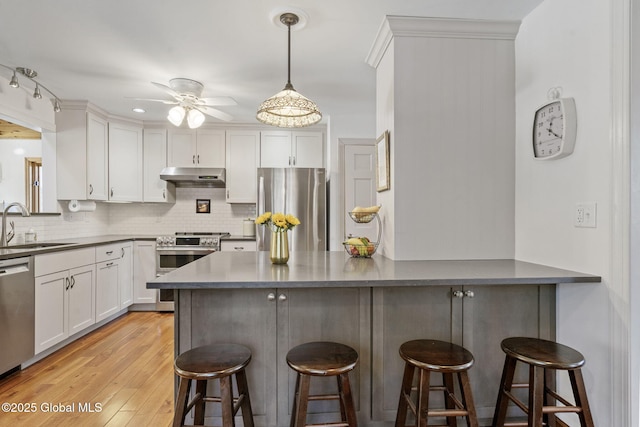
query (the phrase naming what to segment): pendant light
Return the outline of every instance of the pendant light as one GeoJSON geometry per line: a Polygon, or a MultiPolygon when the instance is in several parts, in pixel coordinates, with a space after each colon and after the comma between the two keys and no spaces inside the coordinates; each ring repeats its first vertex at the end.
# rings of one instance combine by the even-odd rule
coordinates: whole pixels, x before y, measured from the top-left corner
{"type": "Polygon", "coordinates": [[[280,21],[287,26],[288,32],[288,78],[284,89],[262,103],[259,107],[257,113],[257,120],[263,123],[274,126],[288,128],[295,128],[313,125],[321,120],[322,115],[315,103],[296,91],[291,83],[290,75],[291,65],[291,26],[297,24],[299,20],[298,16],[293,13],[285,13],[280,16],[280,21]]]}

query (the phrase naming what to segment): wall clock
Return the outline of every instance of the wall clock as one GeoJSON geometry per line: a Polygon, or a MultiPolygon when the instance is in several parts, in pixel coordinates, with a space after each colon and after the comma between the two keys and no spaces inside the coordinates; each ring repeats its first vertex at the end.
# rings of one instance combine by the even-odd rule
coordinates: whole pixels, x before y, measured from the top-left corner
{"type": "Polygon", "coordinates": [[[537,109],[535,113],[533,127],[533,151],[535,159],[547,160],[565,157],[572,153],[574,148],[576,136],[576,110],[574,98],[557,98],[537,109]]]}

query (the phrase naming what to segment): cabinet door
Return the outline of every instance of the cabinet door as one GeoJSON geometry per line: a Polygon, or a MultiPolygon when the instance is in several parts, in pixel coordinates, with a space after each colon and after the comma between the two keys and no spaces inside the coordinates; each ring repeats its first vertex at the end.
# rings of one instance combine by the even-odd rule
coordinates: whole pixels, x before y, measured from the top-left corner
{"type": "Polygon", "coordinates": [[[156,243],[152,241],[136,241],[134,244],[134,271],[133,275],[134,279],[134,303],[139,304],[147,303],[148,304],[155,303],[157,299],[157,289],[147,289],[146,282],[153,280],[156,276],[156,243]]]}
{"type": "Polygon", "coordinates": [[[145,129],[143,132],[143,202],[175,202],[175,190],[174,185],[165,181],[160,178],[160,173],[167,165],[167,131],[164,129],[145,129]]]}
{"type": "Polygon", "coordinates": [[[70,285],[68,271],[64,271],[37,277],[35,279],[35,353],[37,354],[67,338],[68,334],[66,310],[67,301],[66,292],[67,287],[70,285]]]}
{"type": "Polygon", "coordinates": [[[197,146],[196,163],[198,167],[221,168],[225,168],[225,130],[198,129],[197,134],[197,146]]]}
{"type": "Polygon", "coordinates": [[[119,277],[117,261],[108,261],[97,264],[96,279],[96,323],[118,312],[120,306],[119,302],[118,283],[119,277]]]}
{"type": "Polygon", "coordinates": [[[256,251],[257,249],[256,240],[250,241],[229,241],[223,240],[221,243],[221,251],[256,251]]]}
{"type": "Polygon", "coordinates": [[[294,162],[293,161],[293,166],[303,168],[319,168],[324,167],[324,151],[323,136],[322,132],[297,132],[293,132],[292,150],[294,162]]]}
{"type": "Polygon", "coordinates": [[[143,185],[143,159],[142,128],[133,126],[116,123],[109,123],[109,200],[118,201],[127,201],[131,202],[142,201],[143,185]]]}
{"type": "Polygon", "coordinates": [[[171,129],[169,132],[168,147],[168,166],[175,167],[192,167],[196,166],[197,142],[196,134],[193,130],[179,129],[171,129]]]}
{"type": "Polygon", "coordinates": [[[71,336],[95,323],[95,305],[94,300],[95,296],[96,276],[95,264],[69,270],[69,276],[70,284],[67,292],[68,304],[68,335],[71,336]]]}
{"type": "Polygon", "coordinates": [[[260,152],[260,167],[266,168],[269,167],[288,167],[293,166],[293,159],[291,151],[292,143],[292,133],[289,131],[261,131],[260,152]]]}
{"type": "Polygon", "coordinates": [[[121,257],[118,263],[120,309],[123,309],[129,306],[133,303],[133,247],[131,243],[122,244],[121,253],[121,257]]]}
{"type": "Polygon", "coordinates": [[[107,121],[99,117],[92,113],[87,112],[86,135],[86,149],[87,156],[86,160],[87,186],[87,198],[90,200],[108,200],[108,195],[107,191],[108,185],[108,128],[107,121]]]}
{"type": "MultiPolygon", "coordinates": [[[[296,374],[286,363],[286,354],[293,347],[311,341],[335,341],[351,346],[358,352],[359,360],[355,369],[349,373],[356,411],[362,423],[369,419],[371,397],[370,392],[370,328],[370,290],[366,288],[327,288],[323,289],[277,289],[277,310],[278,383],[278,425],[287,426],[290,419],[292,403],[294,401],[296,374]]],[[[308,423],[313,424],[335,421],[341,416],[335,402],[317,402],[309,406],[308,423]]],[[[315,376],[311,382],[311,394],[337,394],[336,377],[323,378],[315,376]]]]}
{"type": "Polygon", "coordinates": [[[257,172],[259,161],[259,155],[260,133],[256,131],[228,131],[226,141],[226,203],[256,203],[257,172]]]}
{"type": "MultiPolygon", "coordinates": [[[[404,362],[398,354],[401,344],[407,341],[417,339],[434,339],[453,342],[452,330],[451,307],[452,302],[450,288],[445,286],[434,286],[432,287],[406,287],[373,289],[372,325],[375,332],[372,337],[373,342],[372,359],[373,384],[372,409],[373,419],[379,421],[395,421],[404,367],[404,362]]],[[[435,405],[443,405],[440,393],[432,395],[435,405]]]]}
{"type": "MultiPolygon", "coordinates": [[[[248,378],[252,409],[256,427],[270,427],[290,424],[279,420],[276,424],[276,366],[281,366],[282,360],[276,360],[276,309],[275,290],[257,289],[225,289],[215,290],[203,289],[195,291],[184,290],[179,292],[176,308],[182,319],[189,318],[200,320],[191,324],[190,328],[182,328],[176,333],[179,338],[178,352],[183,352],[194,347],[214,343],[235,343],[247,346],[252,351],[252,359],[246,370],[248,378]]],[[[220,425],[220,405],[207,405],[205,425],[220,425]]],[[[218,384],[211,384],[209,392],[217,392],[218,384]]]]}
{"type": "MultiPolygon", "coordinates": [[[[475,362],[469,373],[478,418],[491,419],[494,409],[505,356],[500,347],[501,341],[508,337],[519,336],[536,337],[546,339],[555,339],[553,317],[555,310],[555,293],[553,285],[539,286],[497,286],[464,287],[465,297],[461,299],[455,298],[453,302],[454,318],[461,318],[462,331],[462,345],[474,355],[475,362]],[[459,313],[462,309],[461,317],[459,313]]],[[[520,370],[518,374],[523,376],[517,380],[526,383],[526,372],[520,370]]]]}

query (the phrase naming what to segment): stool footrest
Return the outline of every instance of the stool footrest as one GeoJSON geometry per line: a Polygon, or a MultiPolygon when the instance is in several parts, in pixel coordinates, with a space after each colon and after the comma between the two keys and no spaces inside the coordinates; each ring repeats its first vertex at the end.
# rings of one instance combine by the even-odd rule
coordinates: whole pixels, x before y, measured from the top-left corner
{"type": "Polygon", "coordinates": [[[341,397],[337,394],[326,394],[324,395],[309,395],[308,398],[309,401],[322,400],[337,400],[341,397]]]}
{"type": "Polygon", "coordinates": [[[467,416],[468,415],[468,411],[464,410],[450,409],[433,409],[435,410],[430,410],[427,412],[429,417],[442,417],[446,416],[448,417],[452,416],[459,417],[467,416]]]}
{"type": "Polygon", "coordinates": [[[335,422],[333,423],[311,424],[306,424],[305,427],[349,427],[349,424],[345,422],[335,422]]]}

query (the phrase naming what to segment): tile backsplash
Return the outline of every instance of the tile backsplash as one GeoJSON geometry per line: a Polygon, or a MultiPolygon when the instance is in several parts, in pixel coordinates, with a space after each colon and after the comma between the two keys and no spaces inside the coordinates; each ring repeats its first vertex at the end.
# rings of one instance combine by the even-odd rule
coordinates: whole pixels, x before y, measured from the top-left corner
{"type": "Polygon", "coordinates": [[[144,203],[112,203],[98,202],[94,212],[69,212],[66,201],[60,203],[62,215],[58,216],[40,216],[24,217],[11,215],[6,222],[14,221],[16,237],[12,243],[19,243],[23,241],[25,232],[32,229],[36,232],[39,240],[53,240],[109,234],[144,235],[153,236],[171,234],[177,231],[218,231],[229,232],[233,235],[242,235],[242,220],[256,217],[256,204],[229,204],[225,202],[225,190],[220,188],[176,188],[176,204],[144,203]],[[210,213],[196,213],[196,199],[210,199],[210,213]]]}

